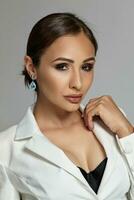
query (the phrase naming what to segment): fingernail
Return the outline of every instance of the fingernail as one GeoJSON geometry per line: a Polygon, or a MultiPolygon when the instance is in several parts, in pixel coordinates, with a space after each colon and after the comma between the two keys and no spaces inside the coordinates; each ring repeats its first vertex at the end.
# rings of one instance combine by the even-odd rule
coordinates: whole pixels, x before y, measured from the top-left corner
{"type": "Polygon", "coordinates": [[[88,126],[90,130],[93,130],[93,126],[94,126],[92,121],[89,121],[89,125],[88,126]]]}
{"type": "Polygon", "coordinates": [[[88,130],[92,130],[91,129],[89,125],[86,125],[86,127],[88,130]]]}
{"type": "Polygon", "coordinates": [[[92,131],[92,128],[90,127],[87,128],[91,131],[92,131]]]}

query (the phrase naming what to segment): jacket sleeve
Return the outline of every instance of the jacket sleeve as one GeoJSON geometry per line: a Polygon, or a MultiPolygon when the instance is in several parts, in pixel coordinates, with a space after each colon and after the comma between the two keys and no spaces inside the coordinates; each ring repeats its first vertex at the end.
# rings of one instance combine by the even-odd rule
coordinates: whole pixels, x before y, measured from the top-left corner
{"type": "Polygon", "coordinates": [[[18,191],[15,190],[15,189],[9,180],[5,170],[3,166],[0,164],[0,200],[9,200],[7,199],[14,200],[20,200],[20,196],[18,191]]]}
{"type": "Polygon", "coordinates": [[[6,166],[8,166],[10,161],[11,155],[11,146],[13,135],[15,131],[15,126],[12,127],[2,132],[0,132],[0,200],[20,200],[19,192],[13,186],[10,181],[7,174],[6,170],[6,166]]]}
{"type": "MultiPolygon", "coordinates": [[[[122,137],[124,138],[119,138],[117,134],[116,136],[116,140],[122,156],[126,164],[128,171],[130,179],[131,184],[130,189],[128,193],[128,199],[130,200],[134,200],[134,132],[128,136],[122,137]]],[[[120,109],[125,116],[126,118],[126,115],[122,109],[120,107],[120,109]]]]}

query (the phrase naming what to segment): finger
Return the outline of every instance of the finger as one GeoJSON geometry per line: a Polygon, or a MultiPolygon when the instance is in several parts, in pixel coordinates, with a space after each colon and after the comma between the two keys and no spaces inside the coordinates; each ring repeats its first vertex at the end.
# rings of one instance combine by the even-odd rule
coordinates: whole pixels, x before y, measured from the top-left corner
{"type": "Polygon", "coordinates": [[[87,109],[86,106],[83,112],[83,117],[86,128],[88,124],[87,117],[87,112],[86,114],[87,109]]]}
{"type": "Polygon", "coordinates": [[[90,115],[91,117],[90,112],[92,111],[99,105],[101,97],[97,98],[99,97],[92,99],[90,101],[85,107],[83,114],[83,116],[85,124],[86,127],[88,128],[92,127],[91,128],[93,127],[92,119],[90,119],[90,115]]]}
{"type": "Polygon", "coordinates": [[[93,117],[95,116],[99,116],[99,112],[97,106],[92,109],[90,109],[86,117],[86,121],[87,127],[91,130],[93,130],[94,126],[93,117]]]}
{"type": "Polygon", "coordinates": [[[88,113],[94,109],[96,109],[97,106],[98,108],[99,102],[100,101],[93,101],[95,102],[91,102],[89,106],[85,108],[85,112],[84,113],[85,117],[87,117],[88,113]]]}
{"type": "Polygon", "coordinates": [[[93,119],[91,116],[89,119],[88,117],[88,123],[87,127],[89,130],[93,130],[94,126],[93,119]]]}
{"type": "Polygon", "coordinates": [[[100,102],[101,98],[102,97],[96,97],[98,98],[90,99],[86,106],[86,110],[88,107],[91,107],[89,106],[97,102],[100,102]]]}
{"type": "Polygon", "coordinates": [[[86,127],[88,127],[88,121],[91,121],[93,119],[89,119],[91,115],[90,116],[90,111],[91,111],[97,107],[98,103],[98,101],[95,102],[90,104],[88,108],[87,109],[87,105],[85,108],[83,114],[83,116],[86,127]]]}
{"type": "Polygon", "coordinates": [[[97,100],[92,102],[91,101],[88,105],[87,107],[86,105],[83,115],[84,113],[85,117],[87,117],[87,115],[90,111],[91,110],[92,110],[98,106],[99,105],[99,101],[97,100]]]}

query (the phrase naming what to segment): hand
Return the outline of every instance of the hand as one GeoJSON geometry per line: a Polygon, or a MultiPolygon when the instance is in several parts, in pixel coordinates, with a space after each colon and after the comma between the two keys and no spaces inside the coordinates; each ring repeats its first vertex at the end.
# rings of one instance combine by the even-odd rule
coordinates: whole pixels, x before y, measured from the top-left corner
{"type": "Polygon", "coordinates": [[[93,121],[93,117],[98,115],[105,124],[113,133],[117,134],[120,138],[123,137],[124,137],[130,134],[134,131],[133,127],[124,115],[120,110],[113,100],[111,96],[109,96],[105,95],[105,96],[98,97],[90,100],[88,104],[86,106],[83,113],[84,120],[86,127],[87,127],[91,130],[93,130],[94,126],[93,121]]]}

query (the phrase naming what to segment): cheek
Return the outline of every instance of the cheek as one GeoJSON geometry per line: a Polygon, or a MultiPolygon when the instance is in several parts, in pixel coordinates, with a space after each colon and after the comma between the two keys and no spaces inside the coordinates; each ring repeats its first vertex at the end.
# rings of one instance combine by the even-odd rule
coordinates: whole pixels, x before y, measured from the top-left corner
{"type": "Polygon", "coordinates": [[[84,78],[84,84],[87,89],[90,88],[90,87],[92,84],[94,76],[94,72],[93,71],[91,72],[85,77],[84,78]]]}
{"type": "Polygon", "coordinates": [[[54,93],[58,91],[64,92],[63,91],[63,87],[64,89],[65,82],[68,82],[64,79],[66,78],[58,75],[59,74],[53,73],[54,74],[50,73],[52,74],[47,73],[47,74],[42,73],[41,75],[41,72],[38,76],[38,80],[37,80],[39,87],[39,89],[45,92],[45,91],[54,93]]]}
{"type": "Polygon", "coordinates": [[[94,77],[94,71],[92,71],[90,75],[90,82],[89,80],[90,84],[92,84],[94,77]]]}

